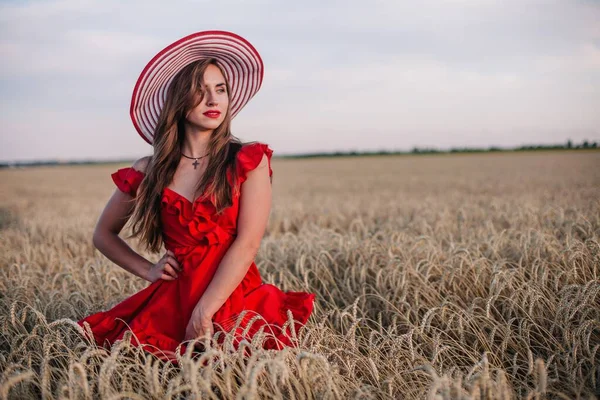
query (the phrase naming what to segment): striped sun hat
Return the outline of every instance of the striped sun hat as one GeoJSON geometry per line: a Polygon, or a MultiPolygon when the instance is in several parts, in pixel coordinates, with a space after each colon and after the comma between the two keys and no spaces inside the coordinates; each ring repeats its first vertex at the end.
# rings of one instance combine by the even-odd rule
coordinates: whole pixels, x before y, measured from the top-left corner
{"type": "Polygon", "coordinates": [[[258,52],[247,40],[231,32],[216,30],[210,30],[191,34],[180,39],[166,47],[153,57],[143,70],[137,81],[133,92],[130,109],[130,116],[137,131],[145,141],[152,144],[155,130],[160,112],[165,102],[168,87],[175,75],[187,65],[195,61],[211,57],[215,58],[224,71],[231,90],[230,98],[231,118],[235,117],[238,113],[258,91],[262,83],[264,70],[262,60],[258,52]]]}

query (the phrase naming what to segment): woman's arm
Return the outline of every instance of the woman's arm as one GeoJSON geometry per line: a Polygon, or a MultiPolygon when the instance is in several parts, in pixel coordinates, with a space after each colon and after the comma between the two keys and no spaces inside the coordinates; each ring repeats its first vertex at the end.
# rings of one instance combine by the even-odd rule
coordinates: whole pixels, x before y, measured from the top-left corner
{"type": "Polygon", "coordinates": [[[242,281],[254,259],[265,231],[270,212],[272,191],[268,156],[264,154],[258,166],[247,173],[246,180],[242,182],[237,225],[237,236],[223,257],[212,279],[193,311],[187,326],[184,341],[195,339],[199,337],[212,337],[214,333],[213,328],[212,318],[242,281]]]}
{"type": "Polygon", "coordinates": [[[247,178],[242,185],[241,190],[237,227],[237,236],[222,259],[210,283],[199,301],[198,306],[211,316],[221,307],[244,278],[257,253],[268,222],[271,207],[272,191],[267,156],[263,155],[262,159],[258,166],[247,174],[247,178]]]}
{"type": "MultiPolygon", "coordinates": [[[[134,251],[124,240],[119,237],[119,234],[126,223],[134,206],[131,195],[123,192],[117,188],[106,205],[99,218],[93,233],[93,245],[110,260],[124,269],[148,281],[147,274],[153,263],[147,260],[134,251]]],[[[136,161],[132,166],[136,170],[144,172],[148,162],[149,157],[145,157],[136,161]]]]}

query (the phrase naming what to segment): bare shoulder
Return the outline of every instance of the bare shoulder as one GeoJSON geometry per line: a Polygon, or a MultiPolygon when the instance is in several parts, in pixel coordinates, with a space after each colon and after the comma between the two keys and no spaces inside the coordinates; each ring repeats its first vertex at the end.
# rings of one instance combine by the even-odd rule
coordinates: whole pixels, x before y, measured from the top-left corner
{"type": "Polygon", "coordinates": [[[146,156],[141,158],[140,158],[133,163],[132,167],[136,170],[141,172],[144,173],[146,172],[147,166],[150,160],[151,156],[146,156]]]}

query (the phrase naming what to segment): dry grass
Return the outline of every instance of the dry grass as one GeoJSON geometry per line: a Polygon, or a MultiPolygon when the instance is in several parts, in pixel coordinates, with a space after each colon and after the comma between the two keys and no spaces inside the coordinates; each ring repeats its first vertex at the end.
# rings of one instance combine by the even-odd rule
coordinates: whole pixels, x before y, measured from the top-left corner
{"type": "Polygon", "coordinates": [[[300,399],[323,398],[430,398],[434,399],[589,398],[600,395],[600,153],[539,153],[292,160],[274,160],[274,203],[268,230],[256,261],[265,281],[287,290],[307,290],[317,293],[316,309],[300,339],[300,347],[277,352],[260,350],[258,341],[249,359],[227,349],[209,351],[199,360],[184,357],[180,368],[148,356],[123,341],[108,351],[88,344],[72,321],[109,307],[144,287],[144,283],[108,261],[91,244],[91,230],[113,187],[109,175],[117,166],[61,167],[0,171],[0,258],[0,398],[195,398],[283,398],[300,399]]]}

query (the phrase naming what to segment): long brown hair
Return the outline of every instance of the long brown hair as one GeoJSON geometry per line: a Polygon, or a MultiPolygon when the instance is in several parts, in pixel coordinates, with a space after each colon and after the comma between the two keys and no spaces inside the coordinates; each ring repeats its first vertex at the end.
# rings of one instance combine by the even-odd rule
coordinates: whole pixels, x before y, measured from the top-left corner
{"type": "MultiPolygon", "coordinates": [[[[159,252],[162,244],[161,202],[163,189],[172,181],[181,157],[181,148],[185,136],[184,125],[186,114],[203,100],[204,94],[201,85],[206,68],[211,64],[217,66],[225,78],[225,73],[213,57],[191,63],[182,69],[174,78],[168,88],[165,102],[158,119],[158,123],[154,132],[153,153],[146,168],[145,177],[138,187],[134,210],[132,214],[132,232],[130,237],[138,236],[150,251],[159,252]]],[[[235,162],[236,155],[242,145],[241,141],[231,134],[230,126],[231,122],[230,113],[231,101],[223,121],[213,132],[208,145],[209,161],[205,172],[197,184],[196,191],[202,193],[202,197],[210,197],[219,215],[224,209],[232,205],[234,196],[239,194],[238,179],[235,173],[236,169],[232,168],[232,186],[227,179],[227,171],[235,162]]],[[[229,82],[225,81],[228,97],[231,93],[229,82]]]]}

